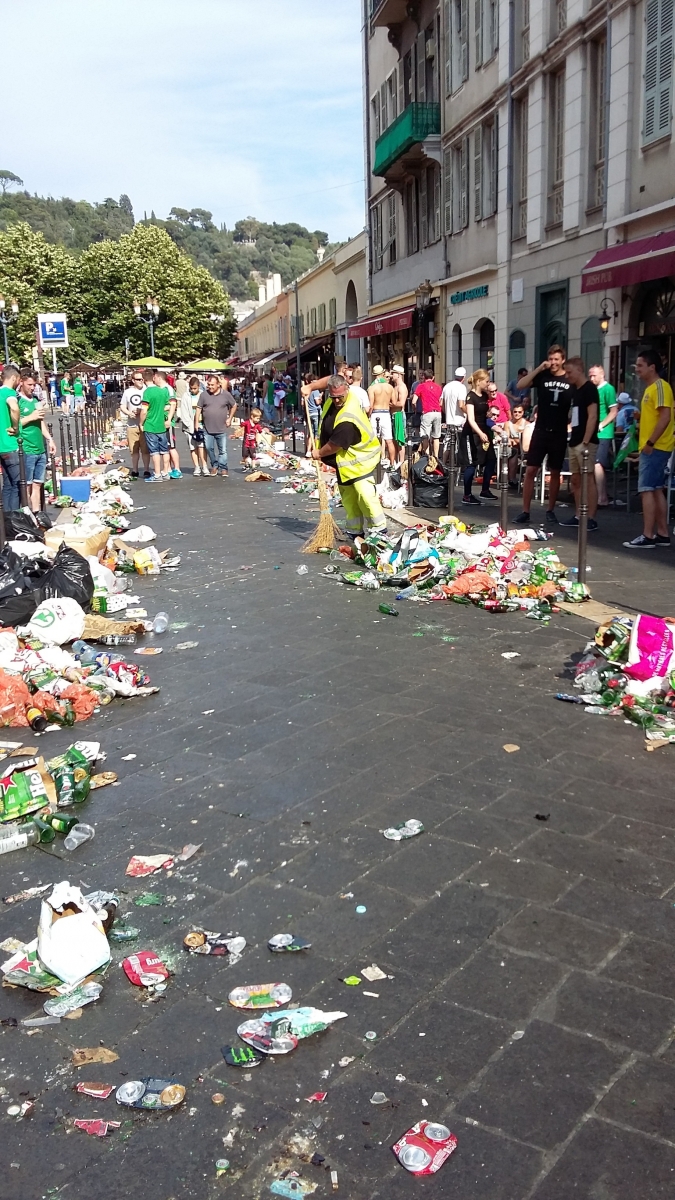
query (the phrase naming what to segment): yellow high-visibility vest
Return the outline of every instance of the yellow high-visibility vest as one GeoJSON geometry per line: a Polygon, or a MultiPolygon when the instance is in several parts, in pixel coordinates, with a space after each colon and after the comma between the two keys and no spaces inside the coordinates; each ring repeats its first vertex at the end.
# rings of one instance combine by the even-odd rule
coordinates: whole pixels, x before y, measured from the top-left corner
{"type": "MultiPolygon", "coordinates": [[[[362,407],[357,397],[348,392],[344,405],[338,407],[333,429],[347,421],[355,425],[361,434],[361,441],[345,450],[339,449],[335,455],[339,481],[347,485],[368,477],[374,472],[380,460],[381,452],[380,442],[374,432],[368,415],[362,407]]],[[[330,397],[323,406],[319,431],[319,439],[324,418],[333,401],[330,397]]]]}

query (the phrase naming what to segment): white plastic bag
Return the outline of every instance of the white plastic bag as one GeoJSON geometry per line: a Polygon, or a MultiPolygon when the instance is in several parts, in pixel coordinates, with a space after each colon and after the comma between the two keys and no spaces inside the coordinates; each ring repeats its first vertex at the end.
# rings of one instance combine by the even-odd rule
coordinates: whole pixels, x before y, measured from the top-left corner
{"type": "Polygon", "coordinates": [[[78,602],[68,596],[44,600],[36,609],[27,625],[22,627],[22,633],[48,643],[59,645],[81,638],[84,630],[85,622],[85,614],[78,602]]]}
{"type": "Polygon", "coordinates": [[[142,525],[126,531],[124,537],[124,541],[135,544],[139,544],[151,542],[155,539],[156,535],[153,529],[147,525],[142,525]]]}
{"type": "Polygon", "coordinates": [[[81,982],[89,974],[107,963],[110,958],[110,950],[103,927],[95,911],[85,899],[80,889],[70,885],[67,880],[55,885],[50,897],[42,901],[40,918],[38,926],[38,955],[44,966],[65,983],[74,984],[81,982]]]}

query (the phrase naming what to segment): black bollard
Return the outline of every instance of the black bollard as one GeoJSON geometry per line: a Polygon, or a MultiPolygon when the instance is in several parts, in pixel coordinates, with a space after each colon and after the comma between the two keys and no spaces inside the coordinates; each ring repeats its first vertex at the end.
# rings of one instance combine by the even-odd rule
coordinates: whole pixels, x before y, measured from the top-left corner
{"type": "Polygon", "coordinates": [[[26,476],[25,454],[23,446],[23,437],[19,426],[19,432],[17,437],[18,445],[19,469],[19,493],[20,507],[24,508],[28,506],[28,500],[26,476]]]}
{"type": "MultiPolygon", "coordinates": [[[[56,462],[56,458],[53,452],[50,456],[50,469],[52,481],[52,487],[53,491],[52,498],[54,502],[57,499],[58,495],[58,480],[56,462]]],[[[50,436],[53,443],[53,432],[51,422],[48,425],[50,436]]]]}
{"type": "Polygon", "coordinates": [[[79,414],[76,412],[74,416],[74,430],[77,464],[78,468],[82,466],[82,457],[80,439],[79,418],[79,414]]]}
{"type": "Polygon", "coordinates": [[[59,423],[59,433],[61,456],[61,466],[62,474],[65,474],[67,470],[66,459],[66,451],[64,433],[64,416],[60,412],[58,417],[59,423]]]}
{"type": "Polygon", "coordinates": [[[4,515],[4,511],[2,503],[2,487],[0,487],[0,550],[2,550],[6,544],[6,533],[4,515]]]}
{"type": "Polygon", "coordinates": [[[67,428],[68,457],[70,474],[72,475],[75,469],[75,465],[71,432],[70,421],[67,428]]]}
{"type": "Polygon", "coordinates": [[[456,428],[450,424],[448,431],[449,436],[448,459],[448,514],[452,516],[455,512],[456,463],[457,433],[456,428]]]}
{"type": "Polygon", "coordinates": [[[414,444],[411,439],[406,442],[407,454],[408,476],[408,505],[414,508],[414,487],[413,458],[414,444]]]}
{"type": "Polygon", "coordinates": [[[509,481],[508,470],[510,443],[508,431],[504,430],[501,435],[500,456],[499,484],[500,490],[500,524],[502,533],[506,534],[508,526],[509,493],[508,486],[509,481]]]}
{"type": "Polygon", "coordinates": [[[582,463],[578,534],[578,583],[585,583],[586,573],[587,545],[588,501],[588,464],[589,454],[586,446],[582,451],[582,463]]]}

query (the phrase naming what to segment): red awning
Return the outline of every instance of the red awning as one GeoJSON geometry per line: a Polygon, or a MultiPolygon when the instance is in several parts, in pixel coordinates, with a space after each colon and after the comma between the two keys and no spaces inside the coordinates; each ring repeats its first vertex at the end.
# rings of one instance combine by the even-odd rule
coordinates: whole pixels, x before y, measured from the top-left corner
{"type": "Polygon", "coordinates": [[[596,253],[582,269],[582,293],[586,293],[648,281],[675,274],[675,229],[645,238],[616,245],[596,253]]]}
{"type": "Polygon", "coordinates": [[[371,336],[376,336],[385,333],[408,329],[412,327],[412,318],[415,308],[411,307],[387,313],[366,320],[349,328],[347,334],[348,339],[353,339],[371,336]]]}

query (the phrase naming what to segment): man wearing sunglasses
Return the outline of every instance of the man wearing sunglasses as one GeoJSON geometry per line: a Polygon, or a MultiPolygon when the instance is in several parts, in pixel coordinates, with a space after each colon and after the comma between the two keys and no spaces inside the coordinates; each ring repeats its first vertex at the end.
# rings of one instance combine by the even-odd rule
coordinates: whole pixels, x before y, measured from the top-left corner
{"type": "Polygon", "coordinates": [[[139,370],[134,370],[130,383],[123,393],[120,404],[121,412],[127,417],[127,438],[132,460],[131,478],[139,478],[139,455],[142,456],[145,478],[150,476],[150,464],[149,453],[144,433],[140,426],[140,416],[142,399],[145,388],[145,382],[143,372],[139,370]]]}

